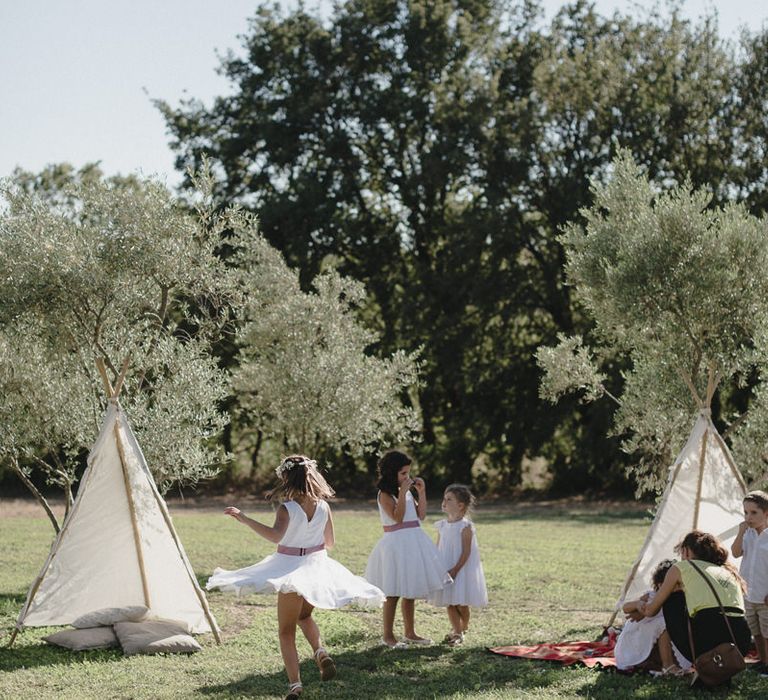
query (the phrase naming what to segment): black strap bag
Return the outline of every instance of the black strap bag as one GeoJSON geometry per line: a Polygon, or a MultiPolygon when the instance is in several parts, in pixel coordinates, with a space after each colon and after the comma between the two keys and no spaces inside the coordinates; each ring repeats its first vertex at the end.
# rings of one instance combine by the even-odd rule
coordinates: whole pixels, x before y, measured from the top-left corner
{"type": "Polygon", "coordinates": [[[716,598],[733,641],[720,643],[712,649],[697,656],[694,647],[690,618],[688,616],[688,627],[691,650],[694,660],[695,673],[691,685],[700,680],[702,684],[711,687],[721,685],[738,673],[744,670],[746,666],[744,658],[736,644],[736,640],[728,617],[717,592],[709,579],[693,561],[688,561],[694,568],[706,581],[716,598]]]}

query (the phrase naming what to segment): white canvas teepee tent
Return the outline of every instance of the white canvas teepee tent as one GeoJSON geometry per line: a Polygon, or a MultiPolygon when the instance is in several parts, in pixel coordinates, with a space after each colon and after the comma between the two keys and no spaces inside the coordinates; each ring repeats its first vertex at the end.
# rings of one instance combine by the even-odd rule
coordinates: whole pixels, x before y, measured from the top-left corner
{"type": "Polygon", "coordinates": [[[80,615],[104,608],[145,605],[152,616],[186,622],[193,633],[212,632],[219,642],[219,631],[172,523],[166,505],[157,488],[139,445],[117,400],[117,392],[109,387],[111,398],[100,433],[89,455],[87,468],[82,478],[76,499],[53,544],[47,560],[31,588],[17,622],[16,632],[26,626],[48,626],[69,624],[80,615]]]}
{"type": "Polygon", "coordinates": [[[629,573],[616,608],[617,612],[626,600],[637,599],[650,585],[650,577],[655,567],[661,559],[676,558],[673,547],[691,530],[697,529],[714,534],[729,548],[743,519],[743,498],[747,491],[745,482],[734,462],[728,448],[712,422],[709,408],[702,408],[687,442],[670,469],[667,484],[656,515],[638,556],[629,573]]]}

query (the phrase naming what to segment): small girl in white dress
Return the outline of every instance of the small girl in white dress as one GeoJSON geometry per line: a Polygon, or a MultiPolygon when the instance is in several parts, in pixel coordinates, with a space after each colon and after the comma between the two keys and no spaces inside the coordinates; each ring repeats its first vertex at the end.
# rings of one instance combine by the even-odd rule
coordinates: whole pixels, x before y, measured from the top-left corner
{"type": "Polygon", "coordinates": [[[295,636],[298,625],[311,646],[323,681],[336,676],[335,664],[321,644],[319,628],[312,618],[313,608],[336,609],[353,602],[365,605],[381,606],[385,597],[380,590],[329,557],[326,550],[334,545],[334,529],[329,506],[325,499],[332,497],[334,492],[317,468],[316,462],[302,455],[286,457],[275,471],[281,483],[268,495],[285,499],[278,508],[273,526],[263,524],[247,516],[236,507],[227,507],[224,512],[247,526],[266,539],[277,544],[277,551],[256,564],[236,571],[216,569],[205,587],[238,593],[277,591],[277,611],[280,648],[289,682],[289,691],[285,700],[298,700],[302,690],[295,636]]]}
{"type": "Polygon", "coordinates": [[[438,530],[438,548],[449,573],[455,581],[431,596],[429,602],[434,605],[447,607],[447,612],[452,630],[444,639],[447,644],[455,646],[462,643],[469,626],[470,614],[470,606],[485,607],[488,602],[486,583],[479,553],[477,538],[474,525],[466,515],[474,503],[474,497],[467,486],[460,484],[452,484],[446,488],[442,503],[442,510],[448,517],[435,523],[438,530]]]}
{"type": "Polygon", "coordinates": [[[377,502],[384,533],[370,554],[365,573],[366,579],[383,590],[386,598],[383,608],[383,631],[382,644],[391,648],[405,648],[408,644],[427,645],[433,642],[416,634],[414,624],[416,598],[426,599],[451,580],[432,540],[419,526],[426,515],[426,491],[424,479],[410,477],[411,459],[407,454],[392,450],[383,455],[378,464],[379,477],[377,502]],[[404,638],[399,642],[394,635],[394,620],[398,598],[402,598],[401,608],[404,626],[404,638]],[[415,501],[410,490],[414,486],[419,500],[415,501]]]}
{"type": "Polygon", "coordinates": [[[661,663],[660,675],[680,676],[691,668],[691,664],[674,646],[666,630],[665,620],[661,611],[652,617],[643,617],[635,613],[642,602],[650,602],[663,582],[668,570],[675,562],[671,560],[663,560],[656,567],[651,578],[652,588],[644,593],[639,600],[625,602],[622,610],[629,616],[617,639],[614,651],[616,665],[619,670],[630,670],[637,667],[648,668],[653,674],[651,654],[657,646],[661,663]]]}

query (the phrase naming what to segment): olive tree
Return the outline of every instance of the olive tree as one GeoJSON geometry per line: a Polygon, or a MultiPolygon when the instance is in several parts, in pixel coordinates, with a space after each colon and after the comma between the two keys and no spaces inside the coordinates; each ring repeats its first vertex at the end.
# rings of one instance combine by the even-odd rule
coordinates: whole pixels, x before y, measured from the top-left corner
{"type": "Polygon", "coordinates": [[[623,448],[645,457],[634,469],[640,491],[660,486],[660,468],[683,443],[696,410],[715,409],[717,419],[730,425],[734,449],[747,474],[756,477],[761,469],[757,455],[766,451],[768,412],[764,410],[766,392],[759,380],[768,365],[765,340],[768,336],[768,232],[765,221],[750,215],[742,204],[711,207],[710,193],[684,183],[660,192],[626,152],[617,157],[605,182],[592,182],[593,206],[580,212],[584,222],[567,224],[561,237],[566,256],[565,273],[579,303],[594,323],[591,339],[562,335],[556,348],[540,348],[536,356],[544,373],[540,395],[554,402],[567,391],[581,390],[586,402],[608,394],[618,403],[614,430],[625,437],[623,448]],[[611,393],[601,370],[602,363],[624,362],[623,385],[611,393]],[[753,398],[737,417],[731,395],[749,382],[754,387],[753,398]]]}
{"type": "Polygon", "coordinates": [[[4,398],[0,419],[0,459],[14,469],[45,506],[45,502],[30,477],[33,470],[41,470],[48,481],[64,488],[69,505],[86,449],[95,438],[107,400],[95,363],[100,357],[114,380],[126,357],[131,365],[121,396],[159,485],[164,489],[176,482],[193,483],[212,474],[225,455],[213,439],[229,419],[218,407],[230,388],[228,379],[211,354],[212,343],[226,332],[243,301],[238,278],[217,256],[222,230],[201,207],[196,216],[183,209],[160,183],[132,178],[106,180],[90,172],[88,177],[69,176],[53,187],[31,187],[29,176],[3,181],[0,221],[0,388],[4,398]]]}
{"type": "Polygon", "coordinates": [[[250,445],[254,462],[265,441],[283,452],[303,451],[324,457],[345,453],[355,459],[393,444],[418,439],[420,424],[419,413],[411,400],[418,378],[418,354],[398,351],[383,359],[371,351],[378,340],[377,334],[363,323],[359,311],[367,299],[363,285],[330,269],[314,277],[312,290],[305,292],[301,287],[298,272],[287,265],[282,255],[259,234],[252,216],[242,212],[230,213],[229,226],[236,234],[237,246],[233,257],[247,293],[245,317],[238,339],[241,354],[232,379],[240,422],[252,427],[250,445]]]}

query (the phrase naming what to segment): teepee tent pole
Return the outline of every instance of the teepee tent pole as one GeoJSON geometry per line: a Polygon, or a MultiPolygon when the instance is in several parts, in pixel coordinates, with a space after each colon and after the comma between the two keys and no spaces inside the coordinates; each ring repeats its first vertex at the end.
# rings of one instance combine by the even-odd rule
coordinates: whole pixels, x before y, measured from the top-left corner
{"type": "Polygon", "coordinates": [[[742,487],[745,495],[748,490],[746,483],[742,475],[738,469],[730,453],[730,451],[720,434],[715,430],[714,435],[724,454],[731,470],[733,474],[742,487]]]}
{"type": "Polygon", "coordinates": [[[698,523],[700,507],[702,487],[703,481],[706,456],[706,448],[709,431],[709,427],[707,427],[702,436],[699,463],[699,468],[696,495],[694,505],[694,511],[692,527],[693,530],[698,529],[698,523]]]}
{"type": "Polygon", "coordinates": [[[107,397],[110,398],[113,396],[114,391],[108,376],[103,358],[100,357],[96,359],[96,364],[102,380],[107,397]]]}
{"type": "MultiPolygon", "coordinates": [[[[655,518],[648,532],[645,540],[621,591],[619,601],[623,599],[633,582],[638,569],[641,563],[647,549],[654,536],[659,521],[655,518]]],[[[659,506],[656,511],[657,515],[662,512],[665,507],[669,496],[672,491],[683,462],[678,462],[674,472],[668,483],[659,506]]],[[[606,626],[610,627],[613,623],[619,611],[619,605],[617,604],[614,609],[611,617],[606,626]]]]}
{"type": "Polygon", "coordinates": [[[191,568],[169,514],[167,506],[158,491],[154,482],[151,482],[152,491],[170,533],[178,551],[179,555],[183,562],[188,575],[208,621],[217,644],[221,644],[220,631],[217,624],[210,611],[207,601],[191,568]]]}
{"type": "Polygon", "coordinates": [[[137,557],[142,583],[145,604],[147,608],[151,608],[151,604],[148,583],[145,568],[140,536],[136,519],[135,506],[132,491],[128,474],[124,449],[120,432],[119,421],[115,421],[113,429],[121,465],[131,521],[137,557]]]}

